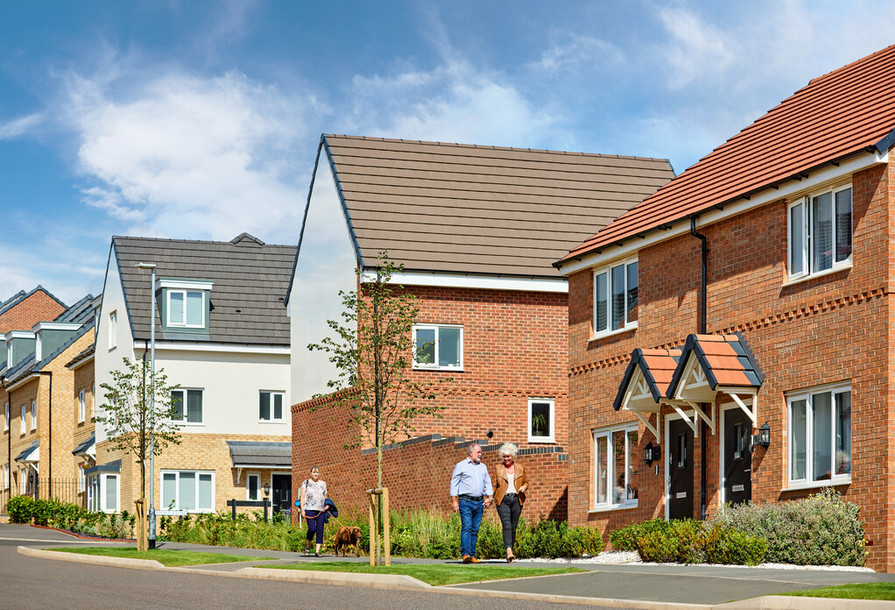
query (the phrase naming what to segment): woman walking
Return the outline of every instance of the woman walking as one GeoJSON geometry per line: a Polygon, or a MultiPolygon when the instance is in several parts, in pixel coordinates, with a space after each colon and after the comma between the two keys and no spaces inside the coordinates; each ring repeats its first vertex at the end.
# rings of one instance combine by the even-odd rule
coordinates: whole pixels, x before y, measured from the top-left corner
{"type": "Polygon", "coordinates": [[[322,545],[325,519],[325,511],[327,496],[327,487],[325,482],[320,479],[320,472],[316,466],[312,466],[310,472],[310,478],[304,481],[301,486],[300,506],[308,527],[306,537],[305,556],[310,556],[310,546],[312,539],[316,537],[315,557],[319,557],[322,545]]]}
{"type": "Polygon", "coordinates": [[[492,485],[494,492],[494,498],[501,521],[504,545],[506,549],[507,562],[511,562],[515,559],[513,551],[518,521],[529,485],[525,470],[521,464],[515,463],[515,458],[518,452],[518,446],[512,443],[504,443],[500,448],[500,452],[502,464],[497,467],[492,475],[492,485]]]}

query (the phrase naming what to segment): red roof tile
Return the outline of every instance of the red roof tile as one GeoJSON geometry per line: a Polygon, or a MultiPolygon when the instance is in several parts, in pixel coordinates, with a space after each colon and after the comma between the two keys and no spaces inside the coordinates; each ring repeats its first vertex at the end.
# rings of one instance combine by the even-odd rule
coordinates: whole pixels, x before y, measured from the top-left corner
{"type": "Polygon", "coordinates": [[[573,258],[739,198],[825,164],[879,145],[895,129],[895,44],[813,80],[646,199],[570,252],[563,260],[573,258]]]}

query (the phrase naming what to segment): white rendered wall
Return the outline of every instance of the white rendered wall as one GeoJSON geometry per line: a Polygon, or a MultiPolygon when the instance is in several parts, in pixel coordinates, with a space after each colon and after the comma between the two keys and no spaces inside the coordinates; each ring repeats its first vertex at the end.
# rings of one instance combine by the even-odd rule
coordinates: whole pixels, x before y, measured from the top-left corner
{"type": "MultiPolygon", "coordinates": [[[[117,263],[117,258],[113,248],[111,248],[99,318],[99,324],[96,330],[94,368],[96,389],[95,404],[101,406],[105,401],[105,391],[101,384],[112,382],[111,370],[123,369],[123,357],[134,359],[134,347],[129,318],[124,299],[124,294],[117,263]],[[117,311],[117,330],[116,339],[117,347],[109,349],[109,336],[110,332],[109,313],[117,311]]],[[[98,420],[95,425],[96,443],[102,442],[108,438],[107,432],[98,420]]],[[[104,459],[98,459],[98,463],[105,463],[104,459]]]]}
{"type": "MultiPolygon", "coordinates": [[[[164,369],[169,385],[179,385],[185,389],[203,389],[203,420],[201,424],[185,423],[180,432],[187,433],[231,434],[238,441],[238,435],[291,435],[291,419],[289,383],[290,366],[288,354],[243,353],[198,351],[171,349],[160,349],[156,347],[157,370],[164,369]],[[259,421],[259,394],[262,390],[284,393],[283,422],[259,421]]],[[[137,356],[141,358],[143,346],[139,345],[137,356]]]]}
{"type": "Polygon", "coordinates": [[[291,377],[292,403],[303,402],[316,394],[329,392],[326,383],[337,376],[337,371],[329,361],[327,353],[307,350],[308,343],[319,343],[323,338],[332,334],[327,324],[328,319],[339,319],[342,309],[339,291],[353,291],[357,287],[355,271],[357,264],[351,239],[325,151],[322,150],[310,202],[288,307],[291,325],[291,377]]]}

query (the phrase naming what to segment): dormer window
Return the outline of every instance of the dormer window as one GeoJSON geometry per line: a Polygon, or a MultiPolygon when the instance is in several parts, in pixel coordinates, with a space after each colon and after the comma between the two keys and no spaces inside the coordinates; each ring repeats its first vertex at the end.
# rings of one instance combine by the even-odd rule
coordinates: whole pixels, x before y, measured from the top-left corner
{"type": "Polygon", "coordinates": [[[162,292],[160,296],[162,323],[165,329],[184,332],[208,331],[209,327],[208,316],[210,309],[210,292],[212,288],[212,281],[206,280],[162,279],[158,280],[156,289],[162,292]]]}
{"type": "Polygon", "coordinates": [[[200,291],[178,290],[167,290],[168,305],[166,326],[173,327],[201,328],[205,326],[205,293],[200,291]]]}

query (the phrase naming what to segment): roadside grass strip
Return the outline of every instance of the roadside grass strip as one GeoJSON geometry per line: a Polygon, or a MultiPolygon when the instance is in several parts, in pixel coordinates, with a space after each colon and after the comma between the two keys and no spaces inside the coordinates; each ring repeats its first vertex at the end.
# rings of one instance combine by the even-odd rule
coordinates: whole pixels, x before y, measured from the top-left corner
{"type": "Polygon", "coordinates": [[[895,601],[895,582],[877,582],[875,583],[851,584],[839,585],[804,591],[783,593],[778,595],[840,599],[850,599],[895,601]]]}
{"type": "Polygon", "coordinates": [[[269,569],[281,569],[397,575],[406,575],[433,586],[437,586],[494,580],[585,572],[586,570],[571,567],[541,568],[528,567],[451,565],[445,564],[373,566],[367,564],[340,562],[309,562],[285,565],[264,566],[269,569]]]}
{"type": "Polygon", "coordinates": [[[96,547],[84,547],[82,548],[65,548],[45,549],[47,550],[80,554],[131,559],[154,560],[167,567],[177,567],[212,564],[269,560],[274,558],[199,552],[178,550],[167,550],[157,549],[140,552],[134,547],[116,547],[112,548],[96,547]]]}

